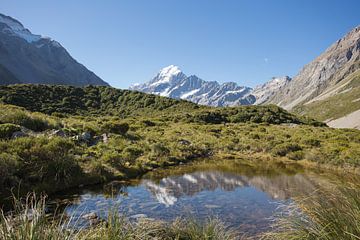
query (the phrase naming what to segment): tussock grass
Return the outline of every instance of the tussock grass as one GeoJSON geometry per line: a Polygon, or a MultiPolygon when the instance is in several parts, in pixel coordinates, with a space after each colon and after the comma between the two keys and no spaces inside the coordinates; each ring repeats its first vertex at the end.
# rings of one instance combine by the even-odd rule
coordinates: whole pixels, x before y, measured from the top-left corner
{"type": "Polygon", "coordinates": [[[182,240],[232,240],[239,239],[236,235],[234,231],[227,229],[223,223],[216,219],[209,219],[203,223],[193,220],[178,219],[170,223],[147,219],[141,219],[136,222],[131,222],[124,216],[120,215],[114,210],[110,212],[107,219],[98,225],[88,228],[82,228],[74,230],[69,223],[73,222],[72,216],[68,217],[64,215],[50,214],[46,213],[46,196],[37,197],[34,193],[30,193],[25,199],[21,200],[14,198],[14,209],[11,213],[5,214],[1,209],[0,216],[0,239],[5,240],[104,240],[171,240],[175,239],[182,240]]]}
{"type": "Polygon", "coordinates": [[[288,214],[285,216],[280,216],[275,223],[271,232],[264,234],[263,239],[290,240],[306,239],[313,240],[355,240],[360,239],[360,185],[356,184],[340,187],[332,188],[315,192],[309,197],[295,200],[297,205],[294,204],[288,208],[288,214]]]}
{"type": "Polygon", "coordinates": [[[0,239],[5,240],[46,240],[44,239],[53,240],[67,240],[76,239],[77,234],[74,232],[66,229],[66,225],[62,224],[63,220],[61,216],[59,220],[53,216],[48,216],[46,213],[46,197],[44,196],[37,197],[34,193],[30,193],[25,199],[21,200],[14,198],[14,208],[12,212],[5,214],[3,210],[0,211],[0,239]]]}

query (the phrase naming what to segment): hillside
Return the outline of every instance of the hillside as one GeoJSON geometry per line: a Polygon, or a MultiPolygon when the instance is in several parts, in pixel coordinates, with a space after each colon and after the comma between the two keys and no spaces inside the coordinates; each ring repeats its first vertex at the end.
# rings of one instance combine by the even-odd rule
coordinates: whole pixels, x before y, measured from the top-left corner
{"type": "Polygon", "coordinates": [[[155,114],[157,111],[174,108],[185,110],[200,108],[196,105],[185,101],[179,101],[172,99],[125,90],[121,90],[109,87],[95,86],[87,86],[83,88],[70,86],[37,85],[21,84],[22,85],[0,86],[0,101],[4,103],[20,106],[32,111],[42,112],[48,114],[57,113],[77,115],[84,115],[99,114],[124,116],[140,114],[155,114]]]}
{"type": "Polygon", "coordinates": [[[0,86],[0,102],[23,107],[28,110],[35,112],[41,112],[47,114],[101,116],[114,116],[125,118],[130,116],[161,117],[172,120],[197,121],[213,123],[234,122],[253,122],[258,123],[263,122],[279,124],[280,123],[288,123],[322,125],[323,124],[307,118],[298,117],[276,106],[242,106],[230,108],[216,108],[204,106],[200,106],[190,102],[182,100],[178,100],[134,91],[125,90],[121,90],[109,87],[95,86],[88,86],[83,88],[68,86],[32,85],[19,84],[21,85],[0,86]]]}

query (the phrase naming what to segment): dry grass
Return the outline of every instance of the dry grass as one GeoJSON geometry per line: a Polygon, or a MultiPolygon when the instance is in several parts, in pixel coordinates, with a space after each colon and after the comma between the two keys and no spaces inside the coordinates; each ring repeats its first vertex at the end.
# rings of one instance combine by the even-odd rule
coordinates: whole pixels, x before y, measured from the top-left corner
{"type": "Polygon", "coordinates": [[[323,190],[313,193],[309,198],[297,199],[293,205],[288,208],[288,214],[284,216],[279,216],[271,232],[264,234],[263,239],[295,240],[299,239],[320,240],[355,240],[360,239],[360,186],[357,184],[323,190]]]}

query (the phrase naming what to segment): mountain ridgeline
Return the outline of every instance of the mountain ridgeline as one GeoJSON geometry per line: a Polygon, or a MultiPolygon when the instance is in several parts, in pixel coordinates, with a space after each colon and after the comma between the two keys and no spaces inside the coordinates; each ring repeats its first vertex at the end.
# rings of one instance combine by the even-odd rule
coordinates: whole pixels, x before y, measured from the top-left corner
{"type": "Polygon", "coordinates": [[[0,14],[0,85],[19,83],[46,84],[55,84],[81,86],[90,85],[109,85],[70,56],[64,47],[56,41],[49,38],[33,34],[18,21],[8,16],[0,14]]]}
{"type": "Polygon", "coordinates": [[[188,77],[177,67],[173,65],[162,69],[152,80],[146,83],[133,85],[130,89],[178,99],[185,99],[202,105],[219,106],[225,106],[275,104],[288,110],[303,115],[307,115],[325,122],[334,127],[341,127],[360,128],[360,84],[359,80],[360,70],[360,25],[333,44],[322,54],[313,61],[305,66],[295,77],[280,77],[274,78],[267,82],[252,89],[244,86],[238,86],[234,81],[221,84],[215,81],[205,81],[194,75],[188,77]]]}
{"type": "Polygon", "coordinates": [[[234,82],[228,82],[221,84],[215,81],[205,81],[195,75],[187,76],[180,70],[178,66],[170,65],[170,66],[163,68],[153,79],[146,83],[142,84],[136,84],[130,87],[130,89],[139,91],[177,99],[184,99],[198,104],[218,107],[259,104],[266,102],[276,91],[282,88],[287,82],[291,80],[289,77],[274,78],[270,81],[253,89],[252,88],[238,85],[234,82]]]}
{"type": "Polygon", "coordinates": [[[31,85],[19,84],[17,85],[0,86],[0,103],[19,106],[33,112],[41,112],[47,114],[54,114],[58,116],[75,115],[116,116],[122,118],[134,116],[155,117],[168,120],[177,121],[207,123],[213,124],[246,122],[276,124],[288,123],[312,125],[317,126],[324,126],[324,124],[311,119],[297,116],[286,111],[274,105],[264,106],[244,106],[221,108],[215,108],[207,106],[201,106],[187,101],[168,98],[134,91],[123,90],[102,86],[88,86],[84,87],[64,86],[40,85],[31,85]]]}

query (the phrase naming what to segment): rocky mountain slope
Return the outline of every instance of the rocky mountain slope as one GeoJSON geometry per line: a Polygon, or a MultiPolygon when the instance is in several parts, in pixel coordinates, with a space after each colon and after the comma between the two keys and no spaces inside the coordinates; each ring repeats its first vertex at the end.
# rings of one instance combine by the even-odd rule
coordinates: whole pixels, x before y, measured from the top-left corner
{"type": "Polygon", "coordinates": [[[278,90],[290,81],[290,77],[274,78],[266,84],[257,87],[253,90],[251,87],[240,86],[233,82],[228,82],[221,84],[215,81],[206,81],[201,79],[195,75],[187,76],[177,66],[171,65],[170,66],[163,68],[153,79],[146,83],[133,85],[129,89],[159,95],[177,99],[183,99],[203,105],[216,106],[230,106],[245,105],[260,104],[264,102],[278,90]]]}
{"type": "Polygon", "coordinates": [[[0,85],[18,84],[21,83],[8,69],[1,65],[0,66],[0,85]]]}
{"type": "Polygon", "coordinates": [[[38,35],[33,34],[18,21],[8,16],[0,14],[0,84],[19,83],[26,83],[57,84],[81,86],[90,84],[95,85],[109,85],[70,56],[70,54],[57,41],[38,35]],[[8,80],[10,75],[13,75],[12,80],[8,80]]]}
{"type": "Polygon", "coordinates": [[[323,93],[310,102],[294,107],[291,111],[304,115],[308,115],[322,121],[327,122],[328,126],[340,128],[343,127],[360,129],[360,119],[359,115],[360,111],[360,70],[357,71],[346,77],[346,78],[323,93]]]}
{"type": "Polygon", "coordinates": [[[356,128],[360,129],[360,117],[359,119],[360,106],[360,25],[351,31],[332,45],[322,54],[302,69],[296,77],[283,88],[266,101],[265,103],[273,103],[299,114],[308,115],[317,119],[325,122],[332,127],[343,128],[356,128]]]}
{"type": "Polygon", "coordinates": [[[261,104],[265,103],[271,98],[279,91],[280,91],[286,86],[290,83],[291,79],[290,77],[286,76],[285,77],[273,78],[269,81],[264,84],[258,86],[253,89],[252,94],[253,95],[255,96],[256,100],[254,104],[261,104]]]}
{"type": "Polygon", "coordinates": [[[313,102],[318,101],[337,94],[337,90],[333,87],[345,84],[349,75],[360,69],[360,26],[358,26],[332,45],[323,53],[313,61],[305,66],[293,79],[291,82],[269,99],[266,103],[274,103],[287,109],[291,109],[298,105],[305,105],[313,102]]]}

